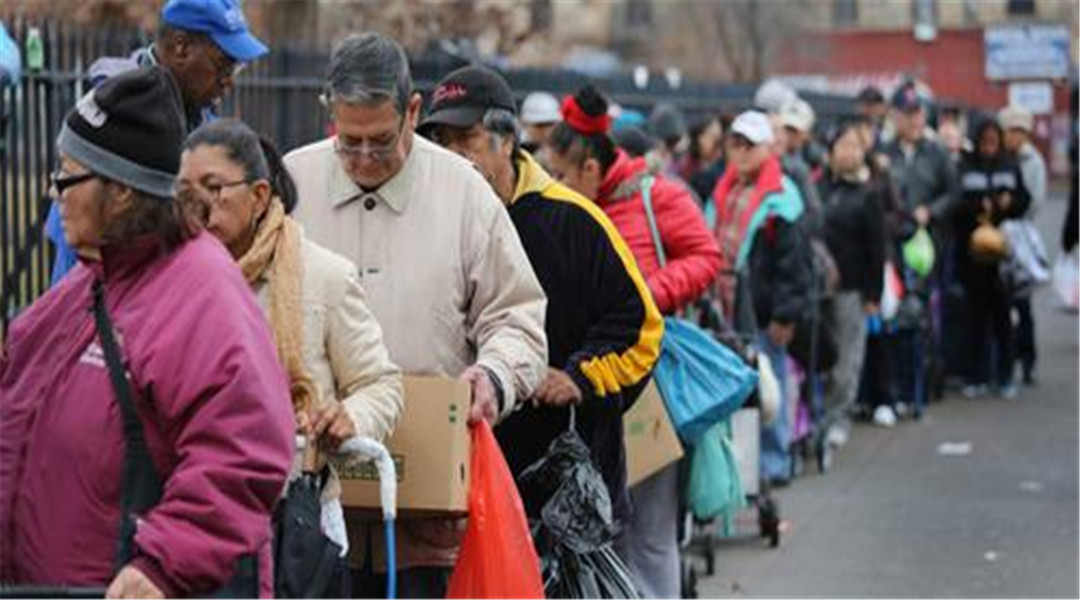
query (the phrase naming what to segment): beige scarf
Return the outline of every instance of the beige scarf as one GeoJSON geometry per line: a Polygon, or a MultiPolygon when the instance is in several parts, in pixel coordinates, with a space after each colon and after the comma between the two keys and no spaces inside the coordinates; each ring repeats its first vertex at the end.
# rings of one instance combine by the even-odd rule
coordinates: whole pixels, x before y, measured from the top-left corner
{"type": "Polygon", "coordinates": [[[302,351],[303,341],[301,286],[303,274],[300,243],[300,229],[296,222],[285,214],[283,205],[279,198],[274,196],[256,233],[252,245],[238,262],[245,278],[253,287],[262,278],[267,279],[269,303],[268,317],[274,336],[277,354],[289,377],[293,407],[299,423],[306,423],[310,412],[319,401],[319,393],[303,359],[302,351]]]}

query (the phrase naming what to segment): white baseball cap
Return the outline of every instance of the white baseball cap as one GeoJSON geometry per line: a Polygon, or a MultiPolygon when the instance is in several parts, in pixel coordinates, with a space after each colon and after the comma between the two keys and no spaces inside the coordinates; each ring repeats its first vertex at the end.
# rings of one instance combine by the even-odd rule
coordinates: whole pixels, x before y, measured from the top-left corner
{"type": "Polygon", "coordinates": [[[998,112],[998,121],[1001,127],[1006,130],[1013,129],[1019,129],[1028,133],[1032,132],[1034,121],[1033,115],[1028,111],[1020,106],[1010,105],[998,112]]]}
{"type": "Polygon", "coordinates": [[[730,129],[730,133],[740,135],[755,145],[770,144],[774,141],[773,125],[764,113],[754,110],[750,110],[739,114],[733,122],[730,129]]]}
{"type": "Polygon", "coordinates": [[[801,132],[807,133],[812,130],[815,120],[815,113],[809,103],[801,99],[797,98],[787,102],[781,107],[780,114],[782,125],[793,128],[801,132]]]}
{"type": "Polygon", "coordinates": [[[525,97],[521,108],[520,119],[522,123],[531,125],[536,124],[556,123],[562,120],[559,103],[553,94],[542,92],[534,92],[525,97]]]}

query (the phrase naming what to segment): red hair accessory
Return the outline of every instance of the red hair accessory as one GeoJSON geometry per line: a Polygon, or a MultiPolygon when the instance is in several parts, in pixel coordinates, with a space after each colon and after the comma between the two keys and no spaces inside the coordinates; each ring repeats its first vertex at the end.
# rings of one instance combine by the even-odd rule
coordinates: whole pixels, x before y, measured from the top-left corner
{"type": "Polygon", "coordinates": [[[612,120],[611,116],[607,114],[596,116],[589,115],[580,107],[573,95],[568,95],[563,100],[560,110],[564,120],[571,129],[583,135],[606,134],[610,131],[612,120]]]}

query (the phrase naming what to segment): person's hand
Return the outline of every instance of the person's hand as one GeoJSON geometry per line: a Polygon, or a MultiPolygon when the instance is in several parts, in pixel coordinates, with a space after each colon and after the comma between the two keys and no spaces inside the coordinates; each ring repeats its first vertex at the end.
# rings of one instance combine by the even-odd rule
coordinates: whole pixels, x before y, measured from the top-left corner
{"type": "Polygon", "coordinates": [[[780,347],[785,347],[790,344],[794,337],[795,331],[795,327],[794,323],[789,324],[785,324],[775,321],[769,323],[767,334],[773,345],[780,347]]]}
{"type": "Polygon", "coordinates": [[[925,227],[930,223],[931,217],[930,210],[924,205],[920,205],[914,209],[913,216],[917,224],[921,227],[925,227]]]}
{"type": "Polygon", "coordinates": [[[468,424],[475,424],[485,419],[493,426],[498,414],[498,403],[494,386],[486,370],[481,367],[474,365],[465,370],[459,379],[469,384],[471,391],[471,403],[468,420],[468,424]]]}
{"type": "Polygon", "coordinates": [[[878,304],[874,302],[866,302],[863,306],[864,314],[868,316],[876,315],[880,313],[880,308],[878,304]]]}
{"type": "Polygon", "coordinates": [[[314,410],[308,435],[313,439],[317,440],[324,450],[331,453],[336,452],[343,442],[349,439],[357,434],[356,426],[351,416],[343,403],[334,401],[327,404],[320,409],[314,410]]]}
{"type": "Polygon", "coordinates": [[[148,577],[135,567],[128,565],[119,572],[109,585],[106,591],[105,597],[111,599],[155,599],[164,598],[164,594],[148,577]]]}
{"type": "Polygon", "coordinates": [[[582,391],[569,375],[560,369],[549,368],[546,377],[534,394],[532,398],[535,404],[553,407],[559,407],[580,402],[583,398],[582,391]]]}

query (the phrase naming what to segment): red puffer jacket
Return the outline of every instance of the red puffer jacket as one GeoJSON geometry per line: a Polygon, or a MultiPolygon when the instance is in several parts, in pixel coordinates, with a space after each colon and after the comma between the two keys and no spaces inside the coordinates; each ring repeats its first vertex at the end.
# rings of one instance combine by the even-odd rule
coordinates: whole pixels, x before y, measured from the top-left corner
{"type": "Polygon", "coordinates": [[[669,315],[695,301],[714,280],[720,268],[720,251],[689,191],[660,175],[655,175],[651,190],[651,200],[666,257],[666,265],[661,270],[642,197],[642,182],[647,174],[645,158],[632,159],[620,149],[618,158],[609,170],[601,186],[597,202],[613,222],[631,249],[659,309],[664,315],[669,315]]]}

